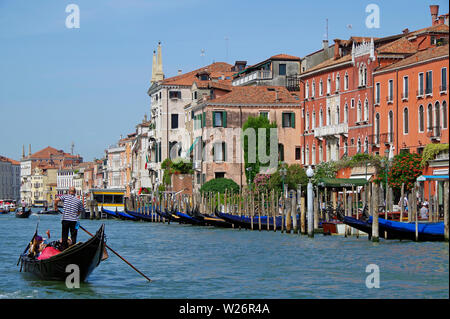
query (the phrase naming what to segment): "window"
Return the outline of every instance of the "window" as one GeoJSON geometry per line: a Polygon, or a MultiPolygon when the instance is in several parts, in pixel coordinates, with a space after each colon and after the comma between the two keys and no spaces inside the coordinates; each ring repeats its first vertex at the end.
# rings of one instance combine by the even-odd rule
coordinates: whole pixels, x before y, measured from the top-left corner
{"type": "Polygon", "coordinates": [[[391,143],[393,142],[393,120],[394,122],[393,114],[393,110],[389,111],[388,120],[388,142],[391,143]]]}
{"type": "Polygon", "coordinates": [[[323,160],[323,148],[322,144],[319,144],[319,162],[322,162],[323,160]]]}
{"type": "Polygon", "coordinates": [[[287,113],[282,113],[282,126],[283,128],[292,127],[290,128],[295,128],[295,114],[291,112],[287,113]]]}
{"type": "Polygon", "coordinates": [[[311,125],[311,129],[314,130],[315,128],[315,111],[313,111],[311,121],[312,122],[311,125]]]}
{"type": "Polygon", "coordinates": [[[365,86],[367,83],[367,68],[365,64],[361,64],[359,68],[359,86],[365,86]]]}
{"type": "Polygon", "coordinates": [[[358,138],[357,145],[357,153],[361,153],[361,142],[360,138],[358,138]]]}
{"type": "Polygon", "coordinates": [[[301,160],[301,148],[300,146],[296,146],[295,149],[295,160],[301,160]]]}
{"type": "Polygon", "coordinates": [[[348,156],[348,143],[346,142],[344,142],[344,152],[343,156],[348,156]]]}
{"type": "Polygon", "coordinates": [[[286,64],[279,64],[279,75],[286,75],[286,64]]]}
{"type": "Polygon", "coordinates": [[[312,84],[311,97],[314,98],[315,96],[315,82],[313,79],[312,84]]]}
{"type": "Polygon", "coordinates": [[[326,123],[326,125],[330,125],[332,124],[331,121],[331,112],[330,107],[327,107],[326,123]]]}
{"type": "Polygon", "coordinates": [[[320,128],[323,124],[323,114],[322,109],[320,109],[319,114],[319,126],[320,128]]]}
{"type": "Polygon", "coordinates": [[[268,119],[269,119],[269,112],[267,111],[260,111],[259,114],[260,116],[265,118],[268,119]]]}
{"type": "Polygon", "coordinates": [[[332,78],[328,77],[327,82],[327,94],[330,94],[331,92],[331,79],[332,78]]]}
{"type": "Polygon", "coordinates": [[[409,93],[409,80],[408,76],[404,76],[406,77],[403,77],[403,94],[402,98],[404,99],[408,99],[409,93]]]}
{"type": "Polygon", "coordinates": [[[284,161],[284,145],[280,143],[278,145],[278,155],[279,161],[284,161]]]}
{"type": "Polygon", "coordinates": [[[225,172],[215,172],[215,176],[216,180],[218,178],[225,178],[225,172]]]}
{"type": "Polygon", "coordinates": [[[309,165],[309,144],[307,144],[306,147],[305,161],[305,165],[309,165]]]}
{"type": "Polygon", "coordinates": [[[364,121],[368,121],[369,119],[369,104],[368,99],[365,100],[364,109],[364,121]]]}
{"type": "Polygon", "coordinates": [[[323,94],[323,83],[322,79],[320,79],[319,86],[319,96],[322,96],[323,94]]]}
{"type": "Polygon", "coordinates": [[[408,121],[409,123],[408,112],[408,108],[404,108],[403,115],[403,130],[404,134],[408,134],[409,129],[409,125],[408,121]]]}
{"type": "Polygon", "coordinates": [[[316,147],[314,143],[312,147],[311,163],[313,165],[317,164],[316,163],[316,147]]]}
{"type": "Polygon", "coordinates": [[[378,113],[376,113],[375,120],[375,131],[374,144],[379,144],[380,130],[380,114],[378,113]]]}
{"type": "Polygon", "coordinates": [[[308,99],[309,97],[309,83],[307,80],[305,87],[305,98],[308,99]]]}
{"type": "Polygon", "coordinates": [[[423,96],[424,92],[424,82],[423,73],[419,73],[418,76],[418,89],[417,96],[423,96]]]}
{"type": "Polygon", "coordinates": [[[178,114],[171,114],[171,129],[178,129],[178,114]]]}
{"type": "Polygon", "coordinates": [[[432,94],[432,71],[427,71],[426,74],[426,83],[425,94],[432,94]]]}
{"type": "Polygon", "coordinates": [[[419,132],[424,132],[424,109],[423,105],[420,105],[419,108],[419,118],[418,116],[419,124],[419,132]]]}
{"type": "Polygon", "coordinates": [[[378,81],[375,86],[375,104],[379,104],[380,102],[380,84],[378,81]]]}
{"type": "Polygon", "coordinates": [[[356,122],[361,122],[361,116],[362,110],[361,101],[358,101],[357,115],[357,119],[356,122]]]}
{"type": "Polygon", "coordinates": [[[212,112],[213,116],[213,127],[226,127],[227,117],[227,113],[224,111],[214,111],[212,112]]]}
{"type": "Polygon", "coordinates": [[[364,143],[364,151],[365,153],[369,153],[369,144],[368,139],[366,136],[364,143]]]}
{"type": "Polygon", "coordinates": [[[435,104],[435,111],[434,118],[435,116],[434,123],[434,127],[439,128],[440,128],[440,104],[438,100],[435,104]]]}
{"type": "Polygon", "coordinates": [[[169,98],[172,99],[181,99],[181,91],[169,91],[169,98]]]}
{"type": "Polygon", "coordinates": [[[393,100],[393,81],[391,78],[388,82],[388,102],[392,102],[393,100]]]}
{"type": "Polygon", "coordinates": [[[218,142],[213,144],[213,158],[214,162],[221,162],[225,161],[225,154],[226,146],[225,142],[218,142]]]}
{"type": "Polygon", "coordinates": [[[446,92],[447,90],[447,68],[442,68],[441,71],[441,83],[440,92],[446,92]]]}
{"type": "Polygon", "coordinates": [[[351,99],[351,108],[353,109],[355,106],[355,100],[353,99],[351,99]]]}
{"type": "Polygon", "coordinates": [[[344,123],[348,123],[348,105],[346,102],[344,109],[344,123]]]}
{"type": "Polygon", "coordinates": [[[446,129],[448,124],[447,121],[447,115],[448,117],[447,110],[447,102],[444,100],[442,103],[442,128],[446,129]]]}
{"type": "Polygon", "coordinates": [[[346,71],[344,78],[344,90],[348,90],[349,88],[349,79],[348,74],[346,71]]]}
{"type": "Polygon", "coordinates": [[[433,125],[433,121],[432,106],[431,104],[428,104],[427,111],[427,130],[430,131],[433,125]]]}
{"type": "Polygon", "coordinates": [[[306,112],[305,126],[305,130],[308,131],[309,129],[309,112],[306,112]]]}
{"type": "Polygon", "coordinates": [[[340,76],[341,75],[337,74],[336,79],[336,91],[339,91],[340,89],[340,76]]]}

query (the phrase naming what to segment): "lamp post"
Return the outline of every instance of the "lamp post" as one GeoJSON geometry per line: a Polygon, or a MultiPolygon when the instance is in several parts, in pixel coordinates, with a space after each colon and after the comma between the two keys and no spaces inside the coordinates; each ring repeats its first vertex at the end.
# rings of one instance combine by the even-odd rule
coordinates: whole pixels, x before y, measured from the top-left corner
{"type": "Polygon", "coordinates": [[[388,160],[389,154],[389,149],[386,148],[385,153],[384,163],[385,165],[385,219],[388,219],[388,178],[389,162],[389,158],[388,160]]]}
{"type": "Polygon", "coordinates": [[[308,178],[307,191],[307,221],[308,237],[314,237],[314,225],[313,204],[313,186],[311,180],[311,179],[314,175],[314,172],[310,165],[306,171],[306,174],[308,178]]]}

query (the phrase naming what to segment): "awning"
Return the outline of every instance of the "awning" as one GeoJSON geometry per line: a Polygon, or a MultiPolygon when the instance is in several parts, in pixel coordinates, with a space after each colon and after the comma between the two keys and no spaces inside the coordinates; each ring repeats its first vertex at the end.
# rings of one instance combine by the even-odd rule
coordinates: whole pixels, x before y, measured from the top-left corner
{"type": "Polygon", "coordinates": [[[422,175],[418,177],[417,177],[416,181],[420,182],[425,181],[444,181],[449,179],[449,175],[422,175]]]}
{"type": "Polygon", "coordinates": [[[318,180],[318,185],[322,187],[346,187],[359,186],[363,186],[367,184],[367,180],[364,178],[350,178],[346,179],[342,178],[322,178],[318,180]]]}

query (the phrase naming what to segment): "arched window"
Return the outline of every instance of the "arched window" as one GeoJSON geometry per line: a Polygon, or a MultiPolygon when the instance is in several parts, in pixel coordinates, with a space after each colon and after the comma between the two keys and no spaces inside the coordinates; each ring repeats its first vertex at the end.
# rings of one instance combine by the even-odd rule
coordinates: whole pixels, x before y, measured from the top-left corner
{"type": "Polygon", "coordinates": [[[419,132],[424,132],[424,109],[423,105],[420,105],[419,108],[418,113],[419,111],[418,121],[419,119],[419,132]]]}
{"type": "Polygon", "coordinates": [[[315,144],[313,144],[312,149],[312,156],[311,160],[313,166],[314,165],[316,164],[316,148],[315,144]]]}
{"type": "Polygon", "coordinates": [[[380,130],[380,114],[378,113],[376,113],[375,118],[375,139],[374,143],[377,144],[379,144],[380,130]]]}
{"type": "Polygon", "coordinates": [[[369,146],[368,137],[366,136],[364,143],[364,152],[368,154],[369,152],[369,146]]]}
{"type": "Polygon", "coordinates": [[[336,116],[336,124],[339,124],[340,122],[340,109],[339,105],[337,105],[336,116]]]}
{"type": "Polygon", "coordinates": [[[432,104],[428,104],[427,109],[427,130],[430,131],[431,131],[433,124],[433,119],[432,104]]]}
{"type": "Polygon", "coordinates": [[[394,120],[393,111],[391,111],[393,110],[389,111],[388,120],[388,142],[392,143],[393,141],[393,127],[394,129],[393,122],[394,120]]]}
{"type": "Polygon", "coordinates": [[[358,103],[357,112],[357,122],[361,122],[361,117],[362,109],[361,102],[359,99],[358,103]]]}
{"type": "Polygon", "coordinates": [[[307,144],[306,147],[305,163],[305,165],[309,165],[309,144],[307,144]]]}
{"type": "Polygon", "coordinates": [[[408,134],[409,128],[409,124],[408,109],[409,108],[405,107],[403,113],[403,130],[404,134],[408,134]]]}
{"type": "Polygon", "coordinates": [[[348,154],[348,144],[346,141],[344,144],[344,156],[346,156],[347,158],[348,154]]]}
{"type": "Polygon", "coordinates": [[[280,143],[278,145],[278,153],[279,161],[284,161],[284,145],[280,143]]]}
{"type": "Polygon", "coordinates": [[[442,128],[446,129],[448,124],[447,121],[449,120],[447,119],[448,113],[447,106],[447,102],[444,100],[442,103],[442,128]]]}
{"type": "Polygon", "coordinates": [[[340,91],[340,77],[339,72],[336,77],[336,82],[335,87],[336,85],[336,91],[340,91]]]}
{"type": "Polygon", "coordinates": [[[369,104],[368,99],[365,100],[364,111],[364,120],[367,121],[369,120],[369,104]]]}
{"type": "Polygon", "coordinates": [[[344,78],[344,90],[348,90],[349,88],[349,77],[347,72],[346,71],[344,78]]]}
{"type": "Polygon", "coordinates": [[[313,79],[312,84],[312,86],[311,97],[315,97],[315,82],[313,79]]]}
{"type": "Polygon", "coordinates": [[[322,109],[320,109],[319,114],[319,127],[322,127],[323,123],[323,113],[322,109]]]}
{"type": "Polygon", "coordinates": [[[307,111],[306,115],[305,126],[305,130],[309,130],[309,111],[307,111]]]}
{"type": "Polygon", "coordinates": [[[344,109],[344,123],[348,123],[348,105],[346,102],[344,109]]]}
{"type": "Polygon", "coordinates": [[[435,112],[434,117],[435,115],[434,123],[434,127],[438,129],[439,129],[441,125],[440,124],[440,104],[438,100],[435,104],[435,112]]]}
{"type": "Polygon", "coordinates": [[[322,162],[323,160],[323,147],[321,142],[319,145],[319,162],[322,162]]]}
{"type": "Polygon", "coordinates": [[[319,86],[319,96],[322,96],[323,94],[323,83],[322,79],[320,79],[319,86]]]}
{"type": "Polygon", "coordinates": [[[331,79],[332,78],[328,77],[327,82],[327,94],[330,94],[331,92],[331,79]]]}
{"type": "Polygon", "coordinates": [[[309,97],[309,83],[307,80],[305,87],[305,98],[308,99],[309,97]]]}
{"type": "Polygon", "coordinates": [[[327,107],[326,123],[327,125],[331,125],[331,114],[330,107],[327,107]]]}
{"type": "Polygon", "coordinates": [[[315,129],[315,125],[316,119],[315,121],[316,114],[314,110],[313,109],[311,121],[312,122],[311,125],[311,129],[315,130],[313,129],[315,129]]]}
{"type": "Polygon", "coordinates": [[[361,140],[362,139],[358,138],[357,145],[357,153],[361,153],[361,140]]]}

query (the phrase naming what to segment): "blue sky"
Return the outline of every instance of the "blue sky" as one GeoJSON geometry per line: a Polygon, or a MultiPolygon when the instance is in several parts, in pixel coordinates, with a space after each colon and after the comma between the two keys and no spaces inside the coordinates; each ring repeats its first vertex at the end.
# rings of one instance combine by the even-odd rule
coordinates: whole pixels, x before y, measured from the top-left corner
{"type": "Polygon", "coordinates": [[[0,155],[20,160],[23,143],[28,152],[28,144],[32,144],[32,153],[49,145],[69,152],[71,143],[75,142],[75,153],[80,154],[87,161],[103,156],[105,148],[114,143],[123,135],[134,132],[136,124],[142,120],[145,113],[149,114],[150,102],[147,92],[151,75],[152,52],[156,49],[158,41],[162,41],[163,69],[166,77],[174,76],[179,69],[187,72],[213,62],[222,61],[234,64],[234,60],[245,60],[252,65],[276,54],[284,53],[302,57],[321,48],[325,33],[325,22],[328,17],[328,36],[331,44],[335,38],[347,39],[351,36],[384,36],[401,33],[404,28],[413,30],[429,26],[431,22],[429,4],[439,4],[439,14],[448,13],[448,1],[435,0],[431,2],[414,0],[378,1],[313,1],[287,0],[269,1],[229,0],[225,1],[207,0],[41,0],[37,1],[19,0],[0,0],[0,155]],[[72,3],[78,5],[80,12],[80,29],[66,29],[66,6],[72,3]],[[366,6],[373,3],[380,7],[380,29],[366,28],[366,6]],[[206,55],[200,55],[203,48],[206,55]]]}

